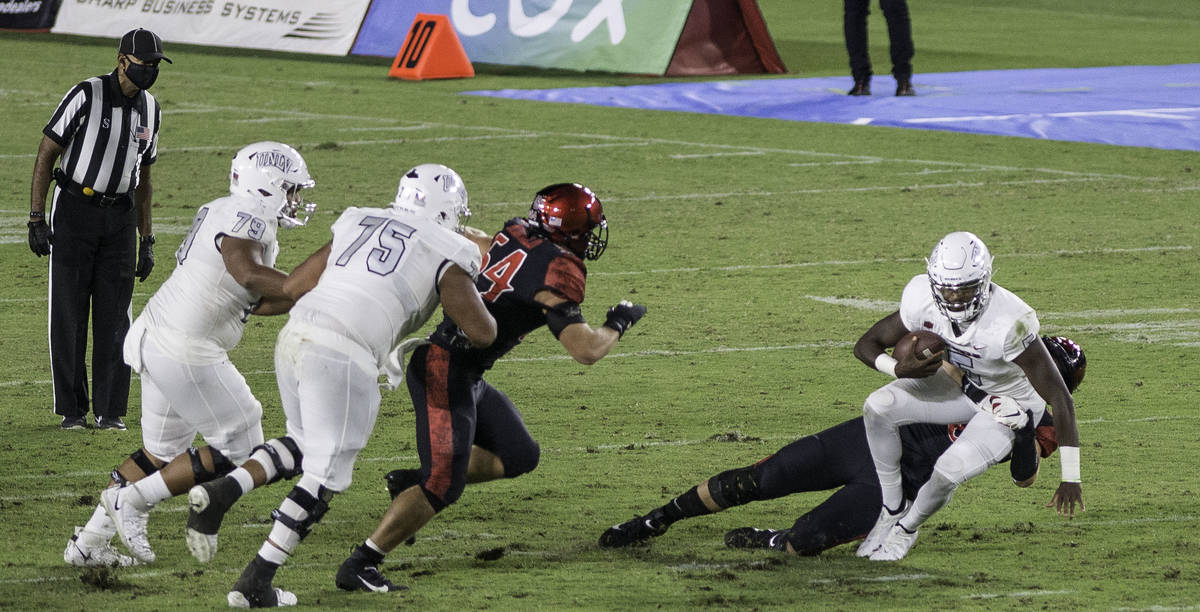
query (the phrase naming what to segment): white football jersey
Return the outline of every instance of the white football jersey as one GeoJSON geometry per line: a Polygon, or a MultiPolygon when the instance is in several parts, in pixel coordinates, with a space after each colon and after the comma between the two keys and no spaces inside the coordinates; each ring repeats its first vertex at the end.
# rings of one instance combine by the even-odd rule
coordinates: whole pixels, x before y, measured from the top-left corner
{"type": "Polygon", "coordinates": [[[165,352],[180,361],[197,364],[213,363],[224,359],[227,351],[236,346],[242,335],[246,318],[261,296],[239,285],[227,271],[220,250],[222,237],[228,236],[256,241],[261,246],[261,264],[273,267],[279,250],[277,239],[278,223],[276,214],[249,198],[227,196],[213,201],[198,209],[189,232],[175,254],[177,264],[171,275],[151,297],[139,317],[143,319],[152,337],[165,352]]]}
{"type": "Polygon", "coordinates": [[[301,298],[292,309],[292,316],[311,321],[328,321],[327,326],[370,350],[381,367],[390,351],[401,340],[425,324],[439,304],[438,282],[450,265],[456,265],[475,278],[481,269],[481,255],[477,245],[465,237],[424,218],[391,208],[352,208],[346,210],[332,226],[333,238],[329,258],[316,286],[301,298]]]}
{"type": "Polygon", "coordinates": [[[947,360],[962,369],[969,380],[988,393],[1011,397],[1019,402],[1043,403],[1020,367],[1013,362],[1028,346],[1039,339],[1040,325],[1034,310],[1013,293],[992,282],[990,289],[992,293],[985,310],[957,336],[950,321],[942,314],[935,303],[927,274],[921,274],[914,277],[904,289],[900,309],[901,317],[906,329],[934,331],[947,343],[947,360]]]}

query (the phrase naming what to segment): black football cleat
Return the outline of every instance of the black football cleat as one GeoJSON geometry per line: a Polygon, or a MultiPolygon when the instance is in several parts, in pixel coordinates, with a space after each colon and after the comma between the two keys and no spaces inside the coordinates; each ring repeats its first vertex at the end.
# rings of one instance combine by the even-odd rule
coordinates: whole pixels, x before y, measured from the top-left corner
{"type": "Polygon", "coordinates": [[[294,593],[272,586],[273,576],[278,567],[271,564],[257,555],[247,566],[232,589],[227,595],[227,602],[230,607],[237,608],[266,608],[288,606],[294,606],[298,603],[294,593]]]}
{"type": "Polygon", "coordinates": [[[729,548],[786,550],[786,530],[759,529],[751,527],[742,527],[731,530],[725,534],[725,545],[729,548]]]}
{"type": "Polygon", "coordinates": [[[197,560],[206,563],[212,560],[218,548],[218,533],[224,516],[241,495],[241,488],[234,479],[225,477],[193,486],[188,492],[189,514],[186,525],[185,537],[190,551],[197,560]]]}
{"type": "Polygon", "coordinates": [[[361,547],[355,547],[350,555],[339,568],[335,578],[335,583],[338,588],[348,591],[362,591],[379,593],[406,590],[407,586],[394,584],[381,574],[377,566],[378,561],[370,559],[362,552],[361,547]]]}
{"type": "Polygon", "coordinates": [[[911,81],[911,77],[906,76],[896,77],[897,85],[895,95],[899,97],[908,97],[916,95],[911,81]]]}
{"type": "Polygon", "coordinates": [[[665,533],[670,528],[652,513],[645,516],[637,516],[627,521],[607,529],[599,538],[599,546],[603,548],[614,548],[630,546],[644,543],[653,538],[665,533]]]}

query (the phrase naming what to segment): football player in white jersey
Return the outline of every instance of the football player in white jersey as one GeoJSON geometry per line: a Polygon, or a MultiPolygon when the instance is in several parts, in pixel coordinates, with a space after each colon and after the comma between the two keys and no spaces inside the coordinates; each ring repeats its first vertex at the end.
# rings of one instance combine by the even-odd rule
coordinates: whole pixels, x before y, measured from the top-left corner
{"type": "Polygon", "coordinates": [[[277,228],[303,225],[316,206],[302,200],[302,191],[315,186],[302,157],[290,146],[275,142],[259,142],[240,149],[231,163],[230,194],[199,207],[187,236],[176,253],[177,266],[133,323],[124,344],[124,360],[141,376],[143,445],[115,470],[90,521],[71,538],[63,558],[72,565],[129,565],[156,559],[146,536],[147,511],[158,502],[229,472],[262,444],[261,406],[226,353],[239,342],[248,315],[286,313],[292,302],[284,291],[285,273],[273,268],[278,251],[277,228]],[[115,531],[136,558],[118,553],[108,545],[115,531]],[[199,432],[210,446],[195,448],[190,445],[199,432]]]}
{"type": "Polygon", "coordinates": [[[190,494],[189,547],[199,559],[211,558],[221,518],[237,498],[256,486],[273,480],[276,472],[300,465],[303,474],[272,516],[275,521],[270,534],[226,598],[231,607],[270,607],[296,604],[295,594],[272,586],[274,574],[326,512],[334,495],[350,486],[354,461],[373,430],[381,398],[378,381],[381,372],[389,371],[389,354],[404,338],[422,326],[441,303],[445,314],[459,324],[465,341],[482,348],[493,343],[497,325],[485,307],[473,282],[481,267],[481,247],[464,235],[463,218],[470,216],[467,193],[459,175],[445,166],[425,163],[408,171],[400,181],[396,200],[387,208],[348,208],[332,226],[333,239],[296,268],[285,283],[285,291],[297,300],[277,341],[275,366],[288,432],[271,457],[255,457],[225,477],[194,487],[190,494]]]}
{"type": "Polygon", "coordinates": [[[1039,322],[1034,310],[1013,293],[991,282],[993,259],[984,243],[970,232],[954,232],[945,236],[934,248],[927,262],[927,273],[914,277],[903,290],[900,309],[877,322],[855,343],[854,354],[861,362],[898,379],[873,392],[864,403],[865,431],[882,490],[884,506],[878,520],[856,553],[874,560],[901,560],[916,540],[918,526],[948,502],[958,485],[980,474],[1010,453],[1015,431],[1031,420],[1038,423],[1050,402],[1061,457],[1062,480],[1052,500],[1059,513],[1073,517],[1076,504],[1083,510],[1079,472],[1078,433],[1072,396],[1043,343],[1039,341],[1039,322]],[[899,426],[919,422],[946,424],[969,421],[966,431],[940,456],[929,479],[913,500],[905,500],[901,487],[899,426]],[[946,344],[946,350],[930,357],[911,356],[899,361],[886,353],[911,331],[926,330],[937,333],[946,344]],[[963,371],[965,379],[990,395],[981,403],[972,402],[939,366],[944,357],[963,371]]]}

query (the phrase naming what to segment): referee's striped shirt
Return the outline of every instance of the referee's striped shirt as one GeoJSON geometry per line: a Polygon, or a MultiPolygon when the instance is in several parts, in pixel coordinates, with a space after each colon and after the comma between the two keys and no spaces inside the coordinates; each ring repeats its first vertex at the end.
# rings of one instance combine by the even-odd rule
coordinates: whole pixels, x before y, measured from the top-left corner
{"type": "Polygon", "coordinates": [[[110,74],[90,78],[78,84],[66,94],[42,132],[65,149],[60,162],[64,173],[79,187],[89,187],[98,193],[113,196],[132,192],[137,186],[140,166],[153,164],[157,157],[157,141],[162,110],[155,99],[148,91],[140,91],[132,98],[128,98],[121,92],[117,70],[110,74]]]}

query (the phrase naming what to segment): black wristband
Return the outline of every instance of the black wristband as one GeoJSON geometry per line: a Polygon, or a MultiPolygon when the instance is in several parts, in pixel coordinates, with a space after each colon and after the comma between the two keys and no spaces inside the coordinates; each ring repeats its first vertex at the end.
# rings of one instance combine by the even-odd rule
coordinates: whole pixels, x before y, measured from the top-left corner
{"type": "Polygon", "coordinates": [[[140,238],[140,242],[143,243],[155,244],[156,240],[154,233],[148,235],[144,235],[140,238]]]}
{"type": "Polygon", "coordinates": [[[45,219],[45,211],[35,211],[31,210],[29,213],[29,217],[34,218],[41,219],[45,219]]]}

